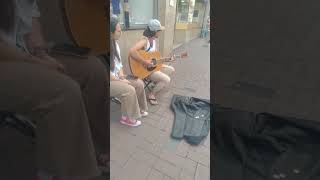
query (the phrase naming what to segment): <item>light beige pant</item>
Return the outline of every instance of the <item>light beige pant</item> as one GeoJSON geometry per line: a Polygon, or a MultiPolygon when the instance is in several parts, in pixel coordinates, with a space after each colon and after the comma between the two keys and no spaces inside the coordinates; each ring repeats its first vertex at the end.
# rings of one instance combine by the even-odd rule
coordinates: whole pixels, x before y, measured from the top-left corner
{"type": "Polygon", "coordinates": [[[170,83],[171,79],[169,76],[176,70],[171,66],[163,64],[163,65],[160,71],[153,72],[150,76],[149,75],[150,80],[156,83],[155,87],[152,89],[151,93],[155,94],[165,87],[170,83]]]}
{"type": "Polygon", "coordinates": [[[136,119],[141,117],[141,115],[140,111],[146,111],[148,110],[145,92],[144,88],[144,84],[142,80],[138,79],[139,80],[129,80],[130,84],[125,83],[120,81],[110,81],[110,96],[114,96],[115,97],[120,98],[121,104],[121,111],[123,116],[127,116],[130,118],[136,119]]]}
{"type": "Polygon", "coordinates": [[[36,141],[35,150],[36,156],[35,162],[39,171],[43,171],[53,175],[62,176],[95,176],[99,175],[96,159],[94,146],[92,139],[88,118],[82,92],[79,84],[70,77],[52,70],[50,70],[39,64],[20,62],[0,62],[0,82],[1,86],[0,91],[0,111],[14,112],[36,122],[36,141]]]}

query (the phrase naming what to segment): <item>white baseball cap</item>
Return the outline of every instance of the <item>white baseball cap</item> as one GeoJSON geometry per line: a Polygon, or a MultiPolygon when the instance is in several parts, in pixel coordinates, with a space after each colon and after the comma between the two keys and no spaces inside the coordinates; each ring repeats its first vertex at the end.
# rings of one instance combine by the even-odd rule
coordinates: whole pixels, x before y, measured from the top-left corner
{"type": "Polygon", "coordinates": [[[158,21],[160,20],[155,19],[151,19],[148,24],[149,29],[152,31],[160,31],[165,30],[165,27],[161,25],[162,24],[158,21]]]}

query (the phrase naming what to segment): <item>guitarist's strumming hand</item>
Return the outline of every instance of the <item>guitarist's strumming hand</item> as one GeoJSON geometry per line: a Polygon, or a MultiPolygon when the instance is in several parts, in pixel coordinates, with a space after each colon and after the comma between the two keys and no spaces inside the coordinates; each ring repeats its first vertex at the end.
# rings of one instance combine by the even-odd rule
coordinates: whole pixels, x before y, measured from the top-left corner
{"type": "Polygon", "coordinates": [[[154,65],[152,62],[152,60],[144,60],[144,64],[143,64],[146,68],[151,67],[155,66],[154,65]]]}

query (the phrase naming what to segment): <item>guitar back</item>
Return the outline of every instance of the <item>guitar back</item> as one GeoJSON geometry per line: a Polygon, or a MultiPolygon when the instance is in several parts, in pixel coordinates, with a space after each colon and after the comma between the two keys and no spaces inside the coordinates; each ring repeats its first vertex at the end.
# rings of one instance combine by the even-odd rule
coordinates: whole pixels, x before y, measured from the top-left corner
{"type": "MultiPolygon", "coordinates": [[[[150,75],[152,73],[160,70],[162,65],[161,64],[157,64],[155,68],[151,71],[148,71],[141,63],[134,59],[130,57],[129,58],[129,63],[130,69],[133,75],[139,78],[139,79],[143,79],[150,75]]],[[[142,56],[144,60],[151,59],[160,59],[161,57],[161,55],[159,51],[150,52],[146,52],[143,50],[139,50],[141,51],[138,51],[141,57],[142,56]]]]}
{"type": "Polygon", "coordinates": [[[90,54],[93,55],[97,55],[104,54],[109,51],[109,43],[108,28],[109,24],[107,21],[107,13],[106,4],[104,0],[60,0],[64,14],[65,25],[67,29],[75,44],[81,47],[87,47],[91,49],[90,54]]]}

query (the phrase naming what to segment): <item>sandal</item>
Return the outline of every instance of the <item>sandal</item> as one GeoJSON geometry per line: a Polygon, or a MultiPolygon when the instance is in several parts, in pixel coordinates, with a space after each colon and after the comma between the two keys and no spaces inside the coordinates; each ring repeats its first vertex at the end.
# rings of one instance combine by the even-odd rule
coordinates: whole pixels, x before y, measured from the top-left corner
{"type": "Polygon", "coordinates": [[[154,98],[148,98],[149,101],[151,105],[158,105],[158,103],[156,99],[154,98]]]}
{"type": "Polygon", "coordinates": [[[151,105],[157,105],[158,104],[157,100],[154,95],[149,94],[148,99],[151,105]]]}

